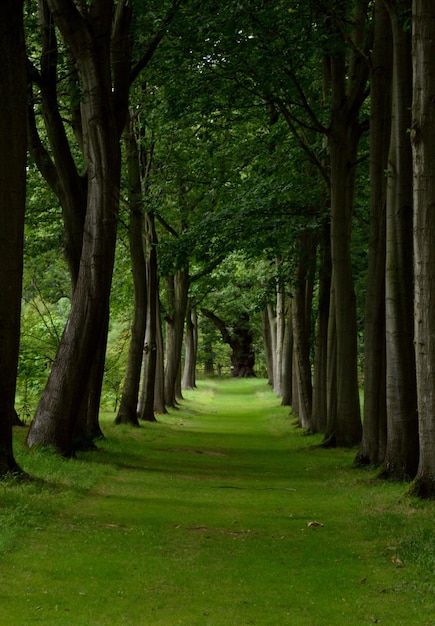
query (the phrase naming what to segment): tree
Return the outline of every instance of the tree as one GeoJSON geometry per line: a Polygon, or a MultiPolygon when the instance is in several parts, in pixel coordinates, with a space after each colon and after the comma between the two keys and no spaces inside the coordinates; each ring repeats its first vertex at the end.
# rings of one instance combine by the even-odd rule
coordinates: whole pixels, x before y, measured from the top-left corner
{"type": "Polygon", "coordinates": [[[137,62],[132,66],[130,39],[132,4],[123,0],[117,3],[98,0],[88,7],[83,5],[78,6],[71,0],[48,0],[47,5],[54,21],[71,53],[79,77],[81,94],[80,108],[84,161],[87,172],[87,203],[79,270],[71,304],[71,311],[46,388],[38,406],[28,437],[28,445],[51,445],[67,456],[74,453],[74,436],[78,417],[91,399],[93,406],[101,387],[108,322],[110,289],[113,267],[118,215],[121,160],[119,142],[126,118],[130,85],[149,61],[165,33],[179,3],[174,0],[137,62]],[[91,398],[88,389],[92,379],[95,392],[91,398]]]}
{"type": "Polygon", "coordinates": [[[81,116],[83,131],[85,161],[88,172],[87,204],[79,272],[71,303],[71,311],[47,385],[39,404],[28,435],[28,446],[53,445],[67,457],[74,453],[73,439],[78,415],[88,398],[87,391],[94,361],[102,347],[107,330],[109,298],[115,247],[119,194],[120,166],[119,137],[125,121],[128,90],[129,62],[126,38],[129,30],[130,8],[121,1],[112,23],[112,3],[95,2],[89,10],[83,7],[79,10],[73,2],[66,0],[49,0],[47,4],[54,20],[71,51],[80,77],[82,91],[81,116]],[[112,39],[118,42],[114,58],[109,54],[112,39]],[[115,83],[111,81],[112,59],[115,83]]]}
{"type": "Polygon", "coordinates": [[[125,423],[135,426],[139,425],[137,411],[143,348],[145,336],[147,312],[147,282],[145,256],[143,236],[144,226],[144,217],[142,192],[141,167],[137,142],[135,135],[134,120],[131,115],[125,135],[127,158],[130,218],[129,223],[129,240],[134,289],[134,304],[129,353],[120,406],[115,422],[116,424],[125,423]]]}
{"type": "Polygon", "coordinates": [[[239,320],[233,323],[230,328],[224,321],[211,311],[205,309],[201,309],[202,314],[211,319],[220,331],[223,339],[231,348],[231,376],[246,378],[255,376],[254,368],[255,362],[255,356],[252,345],[253,341],[252,332],[249,321],[249,314],[246,312],[242,312],[239,320]]]}
{"type": "Polygon", "coordinates": [[[0,80],[2,87],[2,95],[0,100],[0,288],[2,295],[0,302],[0,476],[21,471],[14,457],[12,442],[12,432],[18,359],[23,258],[24,215],[26,190],[26,100],[27,94],[23,20],[23,3],[15,0],[7,0],[0,5],[0,80]]]}
{"type": "Polygon", "coordinates": [[[411,494],[426,498],[435,498],[435,491],[435,311],[433,305],[433,299],[435,292],[435,216],[434,206],[435,190],[435,113],[433,99],[435,91],[435,74],[434,70],[435,48],[435,5],[429,0],[414,0],[412,5],[413,41],[413,93],[411,138],[413,153],[414,225],[415,319],[416,374],[417,380],[420,453],[417,475],[411,487],[411,494]]]}
{"type": "Polygon", "coordinates": [[[412,184],[412,154],[409,139],[409,130],[411,123],[412,85],[411,40],[410,32],[404,23],[411,11],[411,0],[404,0],[399,3],[387,3],[390,15],[393,37],[392,120],[387,178],[386,253],[386,392],[387,414],[387,445],[385,454],[383,476],[398,480],[408,480],[415,476],[418,463],[418,429],[415,369],[413,303],[408,294],[413,293],[413,261],[412,216],[413,193],[412,184]]]}
{"type": "Polygon", "coordinates": [[[386,244],[386,172],[391,129],[392,36],[390,19],[385,3],[383,1],[375,3],[375,18],[374,41],[371,60],[370,128],[370,231],[364,336],[364,413],[362,441],[356,459],[356,465],[380,465],[384,460],[387,436],[385,350],[385,266],[386,244]]]}

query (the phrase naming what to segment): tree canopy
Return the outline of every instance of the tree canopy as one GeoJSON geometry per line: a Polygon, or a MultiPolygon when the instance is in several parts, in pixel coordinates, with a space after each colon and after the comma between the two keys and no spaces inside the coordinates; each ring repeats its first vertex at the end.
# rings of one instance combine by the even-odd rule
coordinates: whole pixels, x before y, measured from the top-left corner
{"type": "Polygon", "coordinates": [[[431,229],[422,227],[432,198],[422,192],[421,182],[432,170],[432,151],[420,137],[433,135],[422,94],[430,92],[430,43],[421,21],[432,24],[434,9],[425,0],[379,0],[255,2],[228,0],[216,7],[198,0],[167,0],[160,2],[43,0],[20,8],[27,56],[27,103],[28,163],[22,306],[21,355],[10,371],[18,372],[16,405],[35,408],[27,438],[28,446],[49,445],[68,457],[102,435],[98,418],[101,402],[120,404],[117,420],[137,425],[182,399],[182,383],[192,388],[201,366],[211,373],[230,366],[233,375],[267,375],[270,384],[307,431],[325,433],[324,446],[357,446],[356,463],[377,465],[383,478],[415,481],[415,492],[432,497],[435,490],[422,432],[431,433],[429,369],[422,365],[425,337],[418,329],[430,327],[431,264],[429,257],[431,229]],[[230,353],[216,346],[219,337],[231,347],[230,353]],[[360,388],[365,392],[361,422],[360,388]],[[417,43],[411,48],[411,28],[417,43]]]}

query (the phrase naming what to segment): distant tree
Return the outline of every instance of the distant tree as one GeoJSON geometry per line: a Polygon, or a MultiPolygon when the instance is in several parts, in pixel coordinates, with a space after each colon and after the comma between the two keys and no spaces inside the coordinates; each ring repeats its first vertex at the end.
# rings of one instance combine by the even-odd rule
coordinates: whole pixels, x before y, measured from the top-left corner
{"type": "Polygon", "coordinates": [[[0,476],[21,471],[14,457],[12,442],[12,426],[15,414],[14,408],[16,385],[20,328],[20,314],[22,283],[24,216],[26,189],[26,109],[27,87],[23,21],[23,2],[15,0],[6,0],[0,4],[0,82],[2,89],[0,100],[0,292],[2,296],[0,300],[0,476]]]}

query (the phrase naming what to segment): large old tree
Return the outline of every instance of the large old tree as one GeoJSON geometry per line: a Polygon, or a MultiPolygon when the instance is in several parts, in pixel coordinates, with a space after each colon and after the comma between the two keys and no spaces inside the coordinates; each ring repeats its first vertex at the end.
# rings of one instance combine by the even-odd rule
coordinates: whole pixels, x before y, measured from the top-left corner
{"type": "Polygon", "coordinates": [[[65,455],[73,455],[78,416],[83,414],[83,404],[91,403],[98,405],[98,393],[89,394],[90,386],[94,390],[101,388],[102,368],[108,322],[109,299],[114,258],[118,212],[121,163],[119,142],[126,118],[130,85],[149,61],[163,36],[179,2],[170,3],[165,17],[144,47],[145,52],[132,67],[131,35],[132,3],[122,0],[117,3],[105,0],[97,0],[89,5],[75,3],[71,0],[47,0],[46,4],[72,58],[79,79],[80,95],[80,117],[83,157],[86,173],[86,205],[79,267],[72,297],[70,314],[47,385],[39,404],[28,437],[29,446],[52,445],[65,455]]]}
{"type": "Polygon", "coordinates": [[[0,4],[0,82],[1,86],[0,109],[0,292],[2,296],[0,300],[0,476],[20,470],[15,460],[12,445],[12,431],[18,358],[23,254],[23,243],[26,173],[26,69],[23,24],[23,2],[16,0],[6,0],[0,4]]]}
{"type": "Polygon", "coordinates": [[[79,270],[71,302],[71,311],[48,382],[37,409],[28,437],[28,445],[52,445],[65,455],[73,454],[73,437],[77,419],[92,371],[93,364],[103,340],[102,334],[106,330],[115,244],[119,198],[120,160],[119,139],[125,120],[128,91],[129,57],[125,40],[129,31],[130,10],[128,3],[120,2],[114,14],[113,2],[95,2],[89,9],[78,6],[70,0],[49,0],[47,4],[52,16],[72,54],[79,74],[82,92],[80,109],[83,132],[83,149],[87,173],[87,199],[79,270]]]}

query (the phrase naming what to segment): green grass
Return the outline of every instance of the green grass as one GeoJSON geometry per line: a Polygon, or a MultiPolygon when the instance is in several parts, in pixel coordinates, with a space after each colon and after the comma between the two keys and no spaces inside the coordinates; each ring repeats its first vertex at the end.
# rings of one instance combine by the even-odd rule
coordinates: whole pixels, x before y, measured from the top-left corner
{"type": "Polygon", "coordinates": [[[324,450],[314,446],[321,438],[308,436],[292,425],[292,419],[262,380],[201,380],[198,390],[186,393],[182,408],[138,429],[113,426],[113,413],[101,416],[106,439],[95,453],[82,453],[77,460],[65,461],[48,452],[28,452],[19,444],[24,434],[17,432],[16,456],[24,469],[39,479],[32,482],[0,482],[0,623],[14,626],[37,624],[75,626],[175,626],[280,625],[322,626],[377,623],[390,626],[435,624],[434,576],[435,572],[434,503],[420,503],[405,497],[406,486],[376,482],[370,472],[351,469],[355,450],[324,450]]]}

